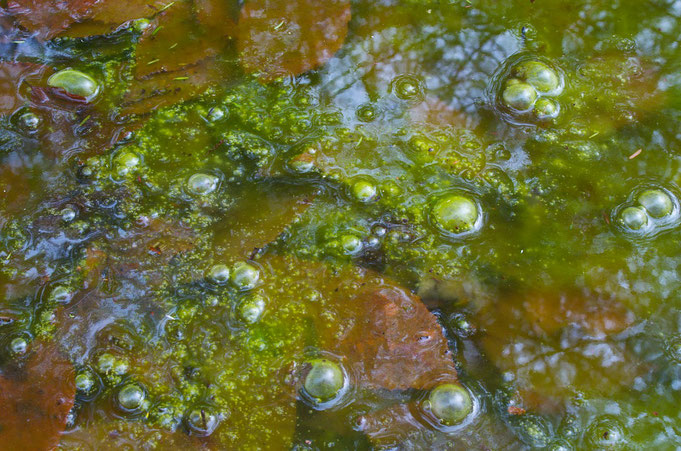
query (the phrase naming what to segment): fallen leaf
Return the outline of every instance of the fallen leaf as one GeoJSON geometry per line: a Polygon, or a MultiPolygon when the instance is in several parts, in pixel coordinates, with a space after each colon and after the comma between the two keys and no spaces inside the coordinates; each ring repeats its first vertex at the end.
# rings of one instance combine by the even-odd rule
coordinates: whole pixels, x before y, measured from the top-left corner
{"type": "Polygon", "coordinates": [[[204,26],[210,28],[219,34],[232,38],[236,38],[236,21],[239,15],[240,8],[239,1],[235,0],[194,0],[194,6],[198,22],[204,26]]]}
{"type": "Polygon", "coordinates": [[[263,80],[270,81],[283,76],[298,75],[318,67],[327,61],[341,48],[346,36],[351,15],[349,0],[329,0],[322,2],[311,0],[249,0],[242,9],[239,20],[238,45],[240,62],[247,73],[258,73],[263,80]]]}
{"type": "Polygon", "coordinates": [[[184,67],[181,71],[159,73],[149,78],[141,80],[133,80],[122,102],[121,111],[124,115],[135,114],[143,114],[193,98],[203,93],[212,85],[222,80],[229,78],[232,73],[231,68],[222,66],[215,59],[207,59],[189,67],[184,67]]]}
{"type": "Polygon", "coordinates": [[[234,208],[216,225],[214,247],[226,262],[233,259],[241,260],[250,258],[254,253],[276,239],[311,204],[313,197],[311,190],[307,187],[265,184],[250,184],[232,195],[239,198],[234,208]]]}
{"type": "MultiPolygon", "coordinates": [[[[152,74],[174,72],[186,67],[195,65],[206,58],[215,56],[228,44],[228,40],[220,33],[201,25],[197,22],[192,2],[187,1],[175,1],[155,17],[141,38],[136,53],[136,63],[135,76],[139,79],[147,78],[152,74]]],[[[235,24],[227,22],[223,22],[222,26],[224,30],[232,30],[235,24]]]]}
{"type": "Polygon", "coordinates": [[[281,308],[291,301],[291,293],[317,292],[320,297],[320,302],[309,303],[305,315],[315,327],[316,343],[320,349],[342,357],[349,373],[358,378],[353,382],[361,388],[410,389],[428,389],[440,383],[457,381],[457,374],[441,326],[419,299],[392,282],[368,270],[351,267],[335,269],[321,263],[298,261],[291,258],[272,258],[263,262],[276,276],[266,280],[262,290],[265,296],[281,308]]]}
{"type": "Polygon", "coordinates": [[[172,0],[128,0],[124,1],[108,0],[100,0],[98,4],[92,9],[92,13],[89,19],[108,24],[116,25],[120,25],[131,20],[143,18],[149,18],[158,13],[173,2],[172,0]]]}
{"type": "MultiPolygon", "coordinates": [[[[353,369],[363,376],[367,385],[372,388],[401,389],[414,388],[427,389],[444,382],[456,381],[456,372],[440,325],[419,299],[397,287],[383,287],[367,285],[358,295],[345,301],[342,309],[349,311],[344,315],[339,307],[339,319],[355,325],[352,330],[348,331],[337,346],[337,351],[351,362],[353,369]]],[[[328,343],[333,340],[329,336],[328,343]]]]}
{"type": "Polygon", "coordinates": [[[525,297],[522,303],[522,307],[525,311],[530,322],[534,327],[538,334],[551,335],[566,327],[580,327],[593,337],[603,337],[621,332],[633,323],[633,314],[627,311],[623,305],[614,301],[604,301],[575,293],[544,293],[540,291],[531,293],[525,297]]]}
{"type": "Polygon", "coordinates": [[[89,17],[92,13],[92,8],[101,0],[8,0],[8,10],[16,19],[21,26],[45,39],[50,39],[74,23],[89,17]]]}
{"type": "Polygon", "coordinates": [[[4,449],[20,450],[34,450],[53,449],[59,442],[61,434],[66,425],[69,412],[73,406],[75,394],[75,372],[70,362],[62,358],[56,345],[35,342],[24,365],[10,364],[4,367],[0,376],[0,397],[3,407],[0,417],[0,442],[4,449]]]}
{"type": "Polygon", "coordinates": [[[641,365],[627,350],[625,340],[617,338],[617,334],[624,331],[633,324],[633,315],[617,302],[582,293],[571,292],[553,295],[535,291],[516,296],[511,296],[485,306],[476,316],[478,326],[484,331],[481,342],[488,358],[499,367],[501,371],[508,372],[520,392],[531,393],[534,399],[528,406],[548,406],[555,410],[556,403],[564,404],[578,391],[589,395],[610,396],[631,383],[641,370],[641,365]],[[536,398],[544,398],[546,402],[536,402],[536,398]]]}
{"type": "Polygon", "coordinates": [[[0,64],[0,115],[11,114],[21,107],[31,102],[31,93],[29,86],[34,84],[38,84],[50,71],[48,67],[29,63],[18,63],[4,62],[0,64]]]}
{"type": "Polygon", "coordinates": [[[113,32],[122,25],[137,19],[149,19],[160,12],[165,7],[173,0],[130,0],[124,1],[100,0],[92,9],[88,19],[73,24],[67,29],[58,35],[60,36],[78,38],[103,35],[113,32]]]}

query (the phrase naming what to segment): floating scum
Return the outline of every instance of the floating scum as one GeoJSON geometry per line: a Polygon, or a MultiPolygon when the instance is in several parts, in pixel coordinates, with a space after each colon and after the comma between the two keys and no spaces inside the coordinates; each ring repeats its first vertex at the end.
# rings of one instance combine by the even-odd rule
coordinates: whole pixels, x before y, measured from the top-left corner
{"type": "Polygon", "coordinates": [[[676,7],[660,3],[645,16],[617,2],[499,2],[248,0],[115,1],[111,0],[9,0],[3,10],[0,80],[0,393],[7,408],[0,415],[0,445],[8,448],[281,449],[323,447],[445,449],[632,449],[678,443],[678,244],[673,236],[679,222],[677,134],[676,7]]]}
{"type": "MultiPolygon", "coordinates": [[[[295,422],[297,398],[317,409],[333,409],[374,390],[430,389],[437,387],[459,387],[453,361],[437,321],[419,300],[388,280],[370,271],[349,267],[334,268],[318,263],[298,261],[289,257],[270,257],[258,261],[257,278],[252,284],[242,284],[236,276],[218,293],[216,302],[208,308],[187,303],[168,316],[165,326],[173,342],[153,341],[144,349],[133,348],[135,357],[117,354],[128,363],[117,377],[113,365],[102,366],[101,355],[93,357],[93,367],[105,383],[104,389],[120,407],[123,416],[145,415],[150,426],[172,426],[173,422],[183,421],[193,435],[208,437],[199,441],[210,446],[255,446],[264,439],[274,448],[287,449],[291,442],[295,422]],[[176,371],[190,363],[197,376],[183,383],[176,371]],[[253,304],[262,302],[260,315],[253,315],[253,304]]],[[[465,407],[462,412],[442,414],[443,418],[461,419],[473,412],[465,407]]],[[[120,426],[112,422],[111,431],[120,426]]]]}

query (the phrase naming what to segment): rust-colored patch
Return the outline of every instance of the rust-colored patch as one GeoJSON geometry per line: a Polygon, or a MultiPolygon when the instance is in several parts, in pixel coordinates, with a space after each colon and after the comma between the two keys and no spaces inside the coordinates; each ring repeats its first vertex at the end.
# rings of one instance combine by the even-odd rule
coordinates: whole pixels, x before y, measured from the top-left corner
{"type": "Polygon", "coordinates": [[[122,114],[144,114],[200,95],[213,84],[217,81],[229,77],[230,72],[229,68],[225,68],[213,59],[206,59],[194,65],[175,72],[163,72],[142,80],[134,80],[125,95],[122,104],[122,114]]]}
{"type": "Polygon", "coordinates": [[[457,380],[456,371],[440,325],[419,299],[396,286],[379,286],[369,284],[355,297],[344,301],[348,313],[339,310],[338,314],[356,325],[337,345],[338,352],[350,361],[365,380],[366,385],[373,388],[404,389],[412,388],[427,389],[445,381],[452,382],[457,380]]]}
{"type": "Polygon", "coordinates": [[[269,258],[263,263],[274,270],[274,274],[290,275],[292,285],[281,286],[276,280],[266,285],[264,293],[270,299],[282,298],[282,302],[292,302],[289,293],[299,286],[302,291],[311,289],[321,294],[322,301],[308,304],[307,316],[315,328],[316,346],[323,350],[342,357],[348,371],[356,379],[352,382],[361,388],[406,389],[427,389],[444,382],[456,382],[457,374],[447,342],[435,317],[418,298],[391,281],[383,278],[371,271],[350,267],[335,269],[319,262],[298,261],[290,258],[269,258]],[[328,322],[329,317],[335,318],[332,323],[328,322]]]}
{"type": "MultiPolygon", "coordinates": [[[[207,58],[217,55],[226,44],[223,35],[200,25],[196,18],[192,4],[186,1],[173,3],[156,16],[141,38],[136,53],[136,64],[135,74],[138,79],[146,78],[153,74],[173,72],[194,65],[207,58]]],[[[236,25],[228,23],[222,23],[223,28],[230,31],[236,25]]]]}
{"type": "Polygon", "coordinates": [[[331,58],[341,47],[346,37],[351,14],[349,0],[329,0],[322,2],[311,0],[251,0],[246,3],[242,9],[239,21],[238,44],[241,63],[247,73],[258,73],[264,81],[269,81],[284,76],[297,75],[318,67],[331,58]]]}
{"type": "Polygon", "coordinates": [[[532,406],[541,409],[543,405],[553,412],[558,404],[565,404],[577,391],[602,396],[609,396],[628,385],[641,371],[640,364],[627,350],[625,342],[617,338],[617,334],[627,329],[633,322],[632,314],[615,301],[575,291],[561,292],[550,294],[535,290],[499,299],[478,312],[476,318],[477,324],[483,331],[481,343],[487,355],[500,369],[513,375],[518,391],[531,393],[532,406]]]}
{"type": "Polygon", "coordinates": [[[70,362],[62,358],[55,345],[36,342],[32,346],[29,356],[24,365],[11,365],[3,369],[0,379],[0,400],[4,408],[0,411],[0,441],[4,450],[38,450],[51,449],[59,443],[60,436],[65,427],[70,410],[73,406],[75,394],[75,372],[70,362]]]}
{"type": "Polygon", "coordinates": [[[100,0],[9,0],[8,5],[8,10],[16,19],[21,26],[32,32],[36,32],[39,37],[47,39],[51,38],[67,28],[72,24],[88,17],[92,14],[92,8],[100,2],[100,0]]]}
{"type": "Polygon", "coordinates": [[[11,114],[22,106],[29,103],[31,99],[31,93],[29,86],[38,82],[49,70],[47,67],[29,63],[16,63],[6,62],[0,64],[0,114],[11,114]]]}

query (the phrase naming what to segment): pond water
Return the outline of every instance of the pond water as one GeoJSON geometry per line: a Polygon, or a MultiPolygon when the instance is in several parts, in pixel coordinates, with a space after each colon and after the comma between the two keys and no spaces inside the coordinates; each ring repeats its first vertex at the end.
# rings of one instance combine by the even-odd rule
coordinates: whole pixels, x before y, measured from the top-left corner
{"type": "Polygon", "coordinates": [[[468,449],[628,450],[681,449],[681,133],[680,1],[497,0],[10,0],[0,2],[0,395],[0,448],[21,450],[170,449],[468,449]]]}

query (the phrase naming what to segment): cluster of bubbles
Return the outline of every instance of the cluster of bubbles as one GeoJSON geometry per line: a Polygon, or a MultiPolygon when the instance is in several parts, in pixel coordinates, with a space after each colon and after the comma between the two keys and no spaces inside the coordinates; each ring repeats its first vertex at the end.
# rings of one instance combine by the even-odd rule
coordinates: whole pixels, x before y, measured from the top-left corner
{"type": "MultiPolygon", "coordinates": [[[[149,410],[151,406],[148,394],[144,386],[136,382],[129,382],[122,385],[118,390],[115,396],[115,402],[116,406],[121,413],[125,415],[136,415],[149,410]]],[[[216,429],[223,417],[208,405],[201,405],[191,408],[183,414],[181,419],[184,423],[185,427],[192,435],[201,436],[208,436],[216,429]]],[[[172,423],[177,422],[172,413],[172,409],[168,409],[162,405],[156,407],[156,413],[163,417],[164,414],[171,417],[166,420],[172,423]]]]}
{"type": "Polygon", "coordinates": [[[212,284],[219,286],[224,286],[229,284],[238,291],[246,294],[239,303],[237,311],[240,320],[247,324],[254,324],[258,322],[265,311],[266,305],[266,299],[260,294],[251,292],[259,283],[261,276],[260,269],[252,264],[247,262],[242,261],[235,264],[231,267],[223,263],[216,264],[208,269],[206,273],[207,280],[212,284]]]}
{"type": "Polygon", "coordinates": [[[513,65],[503,82],[500,99],[504,109],[516,116],[530,116],[539,121],[546,121],[556,118],[560,112],[560,105],[554,98],[562,92],[564,85],[561,74],[547,63],[539,60],[525,60],[513,65]]]}
{"type": "Polygon", "coordinates": [[[217,285],[224,285],[230,282],[238,291],[247,291],[256,287],[260,279],[260,270],[255,266],[247,262],[238,262],[230,268],[227,264],[217,264],[211,267],[207,273],[207,278],[213,283],[217,285]]]}
{"type": "Polygon", "coordinates": [[[672,224],[679,214],[679,205],[677,197],[671,192],[663,188],[655,187],[648,187],[636,191],[627,202],[616,209],[614,216],[617,220],[617,225],[625,231],[631,233],[635,233],[643,235],[654,233],[667,227],[672,224]]]}
{"type": "Polygon", "coordinates": [[[167,426],[174,427],[183,421],[186,429],[194,435],[205,436],[213,432],[217,427],[223,416],[209,406],[195,406],[180,415],[176,414],[174,409],[160,404],[153,403],[148,391],[144,385],[127,377],[128,369],[128,362],[124,357],[116,356],[108,352],[99,356],[95,366],[96,372],[86,368],[80,370],[75,379],[75,383],[78,397],[83,400],[93,400],[101,391],[102,378],[115,387],[112,396],[112,402],[119,415],[132,418],[142,415],[152,415],[167,426]]]}

